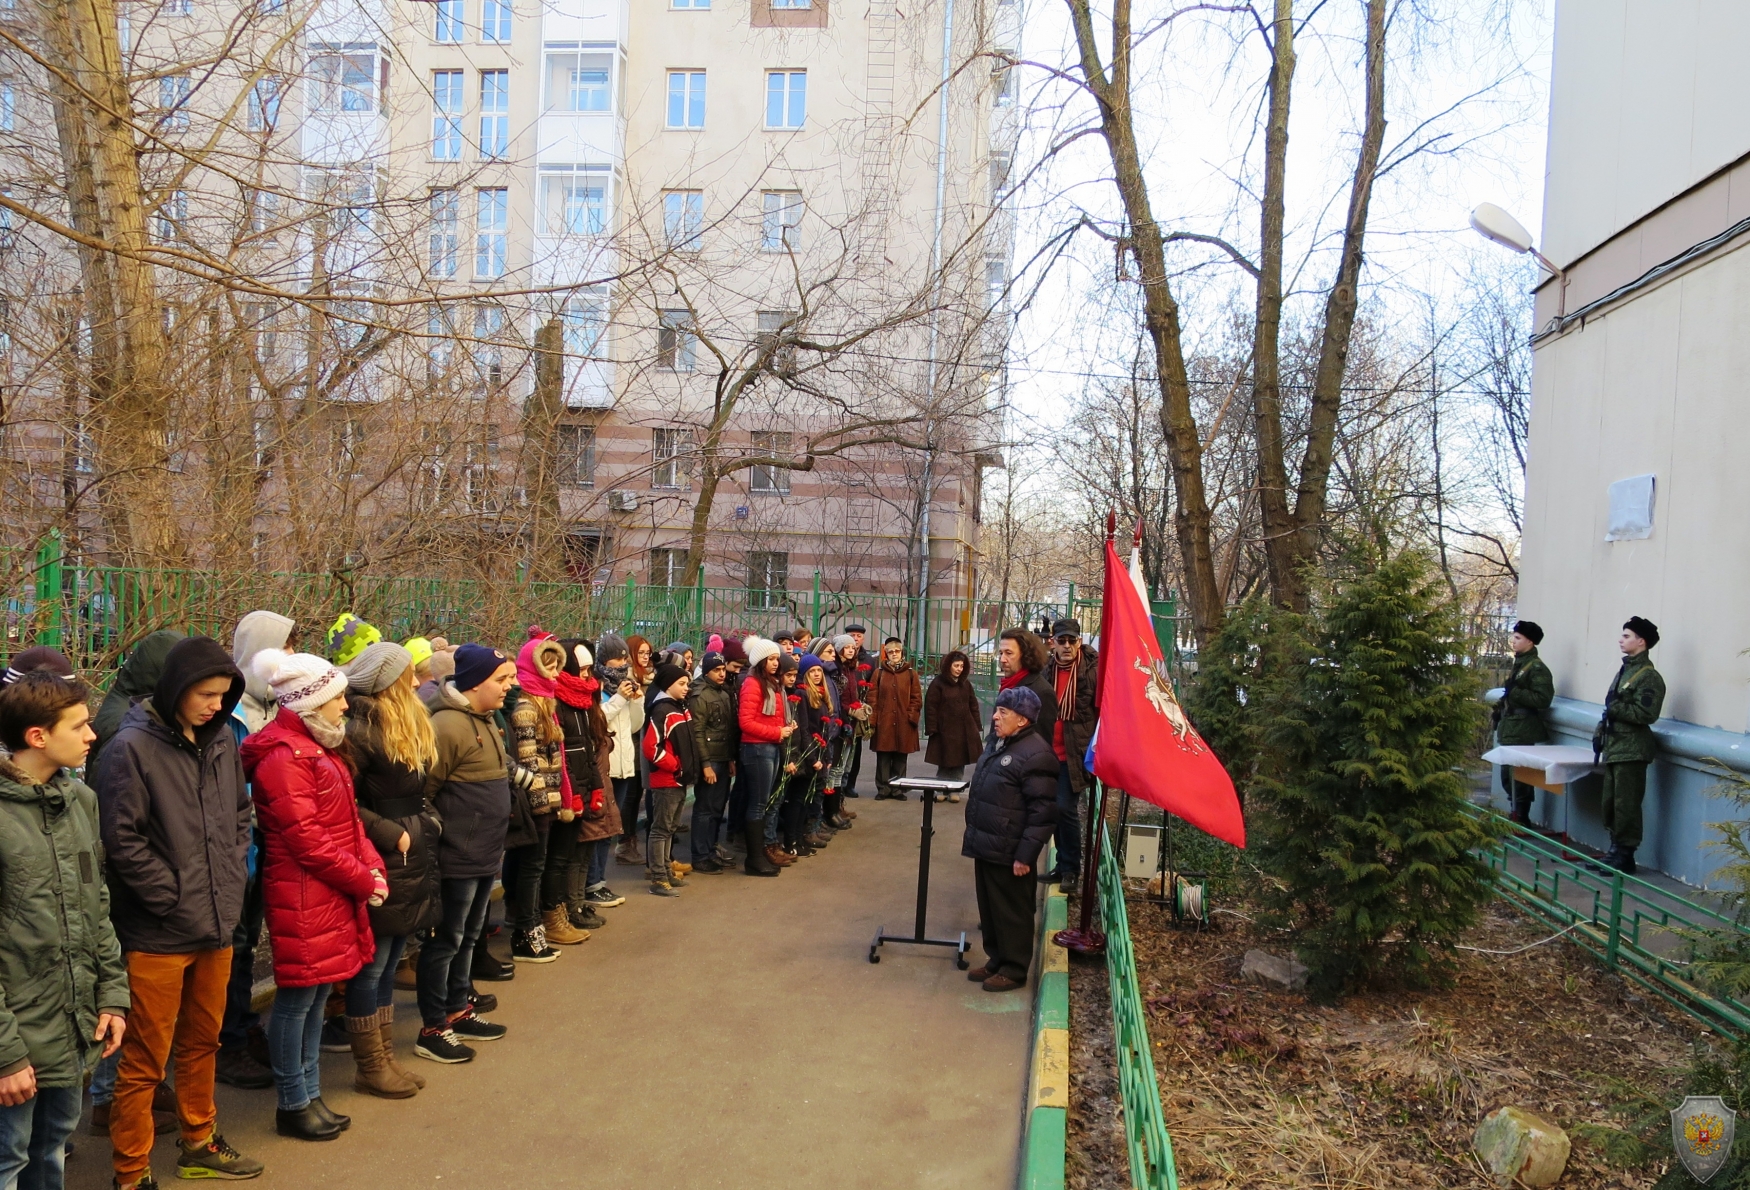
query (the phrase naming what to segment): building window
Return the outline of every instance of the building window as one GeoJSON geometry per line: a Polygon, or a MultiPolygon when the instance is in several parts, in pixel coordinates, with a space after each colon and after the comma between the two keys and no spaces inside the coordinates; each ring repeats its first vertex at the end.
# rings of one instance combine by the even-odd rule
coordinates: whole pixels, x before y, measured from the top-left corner
{"type": "Polygon", "coordinates": [[[10,132],[15,130],[16,120],[16,95],[14,85],[9,81],[0,81],[0,131],[10,132]]]}
{"type": "Polygon", "coordinates": [[[168,131],[184,131],[190,127],[190,119],[187,107],[191,92],[191,78],[185,74],[164,76],[159,79],[159,91],[160,127],[168,131]]]}
{"type": "Polygon", "coordinates": [[[464,109],[464,84],[465,72],[460,70],[433,71],[433,91],[432,157],[436,160],[460,160],[462,153],[462,116],[464,109]]]}
{"type": "Polygon", "coordinates": [[[434,40],[443,43],[461,43],[464,39],[465,17],[464,8],[465,0],[435,0],[435,17],[434,40]]]}
{"type": "Polygon", "coordinates": [[[1013,67],[1006,62],[999,62],[992,66],[991,77],[994,94],[994,105],[999,108],[1006,108],[1013,105],[1015,97],[1015,73],[1013,67]]]}
{"type": "Polygon", "coordinates": [[[657,489],[679,489],[683,487],[689,471],[685,457],[688,445],[687,432],[677,428],[658,428],[653,431],[653,468],[651,486],[657,489]]]}
{"type": "Polygon", "coordinates": [[[681,585],[688,551],[683,549],[667,548],[655,548],[650,551],[649,581],[652,586],[665,587],[673,587],[681,585]]]}
{"type": "Polygon", "coordinates": [[[335,51],[316,54],[310,64],[311,110],[320,113],[371,113],[376,111],[375,61],[374,47],[360,52],[348,48],[346,52],[335,51]]]}
{"type": "Polygon", "coordinates": [[[508,233],[508,188],[481,188],[477,193],[475,276],[490,279],[503,276],[506,270],[508,233]]]}
{"type": "Polygon", "coordinates": [[[347,418],[335,425],[332,430],[332,454],[335,475],[342,479],[354,479],[362,476],[363,470],[361,463],[365,437],[364,422],[357,418],[347,418]]]}
{"type": "Polygon", "coordinates": [[[251,343],[253,353],[258,362],[265,364],[272,362],[277,354],[277,333],[275,329],[275,318],[272,307],[266,303],[247,303],[242,306],[243,328],[251,343]]]}
{"type": "Polygon", "coordinates": [[[988,258],[985,263],[987,308],[993,310],[1001,306],[1006,297],[1008,282],[1008,266],[1006,260],[999,258],[988,258]]]}
{"type": "Polygon", "coordinates": [[[762,223],[761,246],[763,251],[774,252],[793,251],[799,247],[799,228],[803,207],[801,194],[795,191],[764,191],[762,195],[762,223]]]}
{"type": "MultiPolygon", "coordinates": [[[[751,468],[750,491],[760,494],[789,494],[791,490],[791,471],[790,467],[771,464],[757,464],[751,468]]],[[[755,455],[778,458],[789,458],[792,447],[792,434],[784,431],[757,431],[752,434],[752,450],[755,455]]]]}
{"type": "Polygon", "coordinates": [[[658,351],[658,368],[687,373],[694,369],[695,359],[696,336],[693,332],[693,318],[690,310],[680,309],[659,310],[658,351]]]}
{"type": "Polygon", "coordinates": [[[486,387],[495,389],[501,386],[504,380],[501,342],[505,326],[504,308],[493,305],[476,307],[473,320],[474,358],[479,377],[486,387]]]}
{"type": "Polygon", "coordinates": [[[511,0],[482,0],[482,41],[492,43],[508,43],[511,39],[511,29],[512,7],[511,0]]]}
{"type": "Polygon", "coordinates": [[[610,84],[612,59],[608,54],[564,52],[547,54],[546,111],[605,113],[612,109],[610,84]]]}
{"type": "Polygon", "coordinates": [[[490,497],[493,477],[499,446],[496,431],[488,428],[482,439],[467,443],[464,449],[464,499],[470,510],[494,513],[499,511],[498,503],[490,497]]]}
{"type": "Polygon", "coordinates": [[[562,312],[563,348],[566,355],[582,361],[598,355],[606,325],[606,301],[599,294],[571,297],[566,303],[562,312]]]}
{"type": "Polygon", "coordinates": [[[186,190],[179,189],[171,192],[162,199],[155,215],[156,229],[156,239],[161,243],[171,243],[182,237],[188,214],[188,194],[186,190]]]}
{"type": "Polygon", "coordinates": [[[806,10],[812,7],[811,0],[770,0],[770,7],[775,10],[781,9],[794,10],[806,10]]]}
{"type": "Polygon", "coordinates": [[[788,556],[786,552],[754,551],[747,555],[747,603],[750,608],[763,609],[782,606],[787,589],[788,556]]]}
{"type": "Polygon", "coordinates": [[[249,227],[252,234],[271,236],[278,226],[279,218],[280,195],[274,191],[261,189],[251,191],[250,204],[249,227]]]}
{"type": "Polygon", "coordinates": [[[671,190],[663,192],[664,230],[665,240],[672,249],[682,251],[698,251],[702,246],[703,204],[702,190],[671,190]]]}
{"type": "Polygon", "coordinates": [[[806,87],[807,75],[805,71],[772,71],[767,73],[766,128],[771,129],[796,129],[803,127],[806,111],[806,87]]]}
{"type": "Polygon", "coordinates": [[[607,542],[601,531],[586,531],[567,533],[562,539],[561,546],[567,575],[573,580],[581,582],[605,581],[607,576],[598,572],[607,553],[607,542]]]}
{"type": "Polygon", "coordinates": [[[596,438],[594,426],[562,425],[557,427],[557,450],[558,482],[561,486],[577,488],[593,488],[596,457],[596,438]]]}
{"type": "Polygon", "coordinates": [[[704,128],[706,73],[702,71],[669,71],[668,76],[668,98],[667,127],[674,129],[697,129],[704,128]]]}
{"type": "Polygon", "coordinates": [[[710,0],[671,0],[671,8],[678,10],[709,10],[711,6],[710,0]]]}
{"type": "Polygon", "coordinates": [[[542,225],[548,235],[599,235],[608,232],[610,175],[601,167],[573,166],[541,166],[542,225]]]}
{"type": "Polygon", "coordinates": [[[430,270],[434,277],[453,278],[458,271],[460,206],[459,192],[451,189],[433,190],[430,195],[430,207],[431,225],[429,239],[430,270]]]}
{"type": "Polygon", "coordinates": [[[435,382],[447,375],[452,365],[455,331],[448,308],[439,306],[433,309],[428,316],[427,329],[427,341],[424,346],[428,382],[435,382]]]}
{"type": "Polygon", "coordinates": [[[247,128],[251,131],[272,131],[277,124],[279,114],[283,83],[279,78],[266,78],[258,80],[252,87],[248,97],[247,128]]]}
{"type": "Polygon", "coordinates": [[[489,70],[481,72],[480,153],[482,159],[502,159],[509,152],[509,70],[489,70]]]}
{"type": "Polygon", "coordinates": [[[990,200],[992,205],[998,205],[1008,196],[1012,163],[1012,154],[1004,149],[993,152],[989,162],[989,180],[990,200]]]}

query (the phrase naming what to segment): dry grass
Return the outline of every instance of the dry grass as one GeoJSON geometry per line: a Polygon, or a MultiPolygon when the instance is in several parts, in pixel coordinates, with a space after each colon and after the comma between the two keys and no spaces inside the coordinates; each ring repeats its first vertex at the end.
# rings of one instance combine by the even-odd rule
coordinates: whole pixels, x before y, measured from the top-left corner
{"type": "MultiPolygon", "coordinates": [[[[1635,991],[1573,946],[1560,941],[1509,957],[1464,953],[1449,989],[1364,993],[1333,1007],[1315,1006],[1300,996],[1239,983],[1240,960],[1248,948],[1284,949],[1232,916],[1205,934],[1174,930],[1162,911],[1134,898],[1130,910],[1140,980],[1181,1186],[1203,1190],[1405,1190],[1494,1187],[1469,1150],[1473,1130],[1486,1112],[1509,1102],[1536,1110],[1564,1125],[1613,1122],[1605,1081],[1618,1079],[1659,1094],[1673,1085],[1700,1026],[1635,991]]],[[[1079,967],[1072,975],[1072,1038],[1071,1186],[1083,1190],[1129,1185],[1122,1172],[1122,1126],[1113,1083],[1103,967],[1079,967]],[[1114,1133],[1120,1171],[1111,1170],[1114,1133]]],[[[1607,1167],[1596,1150],[1577,1142],[1562,1186],[1607,1190],[1651,1187],[1662,1166],[1626,1171],[1607,1167]]],[[[1505,951],[1550,933],[1497,903],[1466,939],[1466,944],[1505,951]]]]}

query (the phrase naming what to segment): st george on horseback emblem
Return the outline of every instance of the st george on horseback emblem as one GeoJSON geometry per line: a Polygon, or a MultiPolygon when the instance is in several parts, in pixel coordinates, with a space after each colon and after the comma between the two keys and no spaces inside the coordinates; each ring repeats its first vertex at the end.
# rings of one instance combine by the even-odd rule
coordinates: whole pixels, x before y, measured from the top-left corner
{"type": "Polygon", "coordinates": [[[1721,1170],[1731,1157],[1736,1113],[1717,1096],[1691,1096],[1671,1112],[1673,1146],[1682,1164],[1697,1181],[1706,1183],[1721,1170]]]}
{"type": "Polygon", "coordinates": [[[1133,661],[1134,668],[1147,676],[1144,694],[1154,710],[1163,716],[1172,735],[1182,749],[1194,753],[1204,753],[1208,750],[1201,737],[1195,730],[1176,697],[1168,669],[1164,661],[1154,660],[1145,666],[1144,659],[1137,659],[1133,661]]]}

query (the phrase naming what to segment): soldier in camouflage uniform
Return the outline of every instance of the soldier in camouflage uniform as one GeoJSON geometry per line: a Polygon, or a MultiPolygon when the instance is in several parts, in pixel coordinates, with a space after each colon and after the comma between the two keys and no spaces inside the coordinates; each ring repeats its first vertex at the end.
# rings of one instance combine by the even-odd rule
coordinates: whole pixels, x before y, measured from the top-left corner
{"type": "Polygon", "coordinates": [[[1627,875],[1636,872],[1634,854],[1643,839],[1642,810],[1648,764],[1654,759],[1658,748],[1651,726],[1660,716],[1666,691],[1664,681],[1651,662],[1650,649],[1660,640],[1656,625],[1637,615],[1625,622],[1619,641],[1624,660],[1607,693],[1604,713],[1592,739],[1594,754],[1604,765],[1602,809],[1604,825],[1611,835],[1612,847],[1604,862],[1627,875]]]}
{"type": "MultiPolygon", "coordinates": [[[[1545,634],[1540,626],[1531,621],[1520,621],[1514,625],[1511,644],[1515,659],[1500,700],[1494,710],[1497,743],[1501,745],[1527,745],[1547,742],[1548,732],[1542,715],[1551,705],[1554,695],[1553,675],[1536,650],[1545,634]]],[[[1501,772],[1502,788],[1511,798],[1510,820],[1522,824],[1529,823],[1529,813],[1536,792],[1533,786],[1515,779],[1513,766],[1503,765],[1501,772]]]]}

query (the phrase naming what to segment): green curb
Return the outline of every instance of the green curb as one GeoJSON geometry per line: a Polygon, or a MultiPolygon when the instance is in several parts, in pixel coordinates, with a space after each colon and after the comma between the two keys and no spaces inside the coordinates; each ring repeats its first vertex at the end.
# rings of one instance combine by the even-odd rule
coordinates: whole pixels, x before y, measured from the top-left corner
{"type": "Polygon", "coordinates": [[[1024,1190],[1061,1190],[1065,1185],[1069,1059],[1069,991],[1067,951],[1051,942],[1052,936],[1067,925],[1067,899],[1053,884],[1045,898],[1040,920],[1034,1018],[1025,1125],[1018,1184],[1024,1190]]]}

